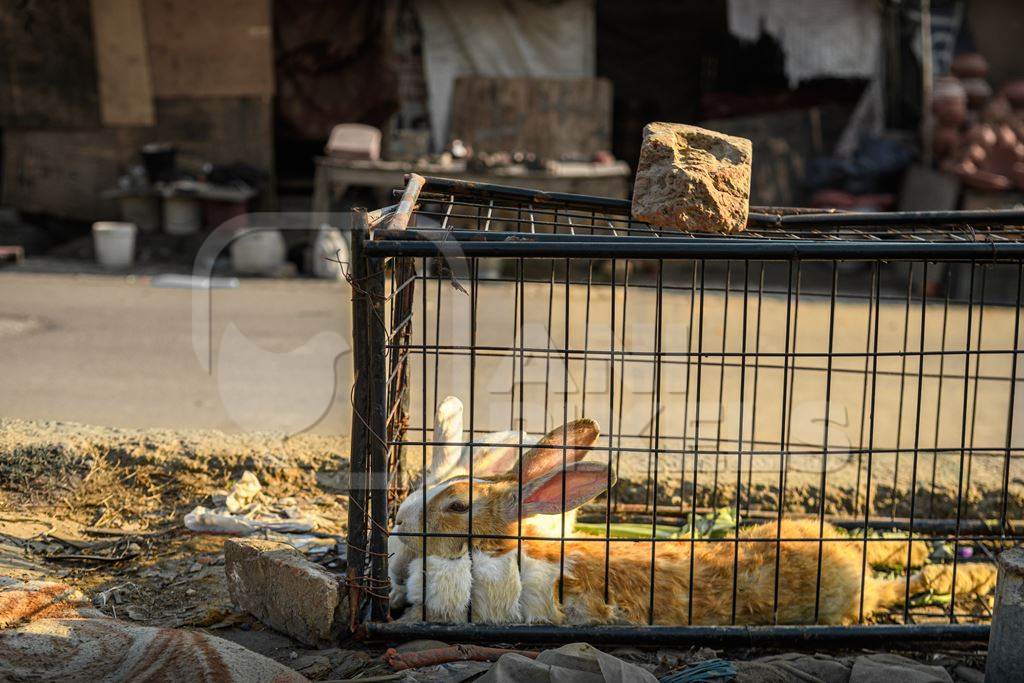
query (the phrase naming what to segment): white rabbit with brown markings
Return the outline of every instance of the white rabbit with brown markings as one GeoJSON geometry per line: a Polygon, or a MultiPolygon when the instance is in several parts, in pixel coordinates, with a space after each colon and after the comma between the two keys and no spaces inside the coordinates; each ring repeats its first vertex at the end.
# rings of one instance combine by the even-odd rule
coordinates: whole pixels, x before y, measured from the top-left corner
{"type": "MultiPolygon", "coordinates": [[[[520,448],[535,445],[540,437],[513,430],[493,432],[483,437],[481,445],[471,447],[463,443],[463,404],[457,397],[449,396],[440,403],[435,413],[433,445],[430,463],[425,475],[425,485],[415,486],[402,502],[396,516],[396,521],[410,517],[409,508],[422,508],[425,495],[429,500],[430,492],[438,484],[451,480],[466,479],[470,474],[470,459],[472,453],[472,476],[480,479],[498,476],[518,478],[520,448]]],[[[391,605],[397,608],[407,604],[407,581],[410,563],[416,555],[422,552],[422,542],[420,538],[402,540],[399,536],[392,535],[388,538],[390,591],[391,605]]],[[[523,521],[523,536],[555,538],[571,534],[576,521],[576,510],[571,510],[563,515],[525,517],[523,521]]],[[[422,527],[410,527],[407,523],[400,531],[407,533],[422,532],[422,527]]]]}
{"type": "MultiPolygon", "coordinates": [[[[399,511],[395,530],[420,531],[425,511],[428,535],[424,559],[420,537],[401,537],[415,555],[409,566],[408,595],[413,605],[401,618],[442,622],[466,622],[471,602],[474,623],[608,624],[621,623],[673,625],[698,624],[849,624],[887,607],[904,603],[908,579],[879,579],[864,570],[863,544],[816,520],[790,520],[744,528],[738,539],[658,542],[653,552],[654,583],[651,587],[652,544],[648,541],[517,540],[519,521],[578,508],[607,490],[612,476],[604,463],[581,461],[597,438],[598,426],[591,420],[577,420],[549,434],[524,455],[522,485],[514,472],[488,477],[458,477],[430,486],[425,497],[399,511]],[[469,538],[470,485],[472,489],[472,543],[469,538]]],[[[911,595],[949,574],[949,567],[934,565],[909,577],[911,595]]]]}

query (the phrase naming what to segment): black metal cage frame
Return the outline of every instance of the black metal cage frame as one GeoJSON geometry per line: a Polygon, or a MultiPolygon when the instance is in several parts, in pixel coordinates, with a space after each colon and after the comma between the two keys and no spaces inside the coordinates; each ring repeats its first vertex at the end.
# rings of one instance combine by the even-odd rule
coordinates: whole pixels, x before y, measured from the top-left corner
{"type": "MultiPolygon", "coordinates": [[[[957,567],[993,558],[1000,549],[1024,542],[1021,459],[1024,434],[1014,436],[1020,306],[1024,259],[1024,211],[857,213],[753,207],[745,231],[728,235],[659,230],[631,219],[629,201],[412,176],[396,206],[355,214],[349,279],[353,292],[353,405],[347,575],[352,629],[374,638],[433,637],[524,642],[586,638],[594,642],[738,644],[833,643],[903,640],[982,640],[989,634],[984,611],[957,611],[957,567]],[[610,533],[613,521],[649,525],[651,554],[660,542],[697,544],[698,515],[731,510],[735,528],[718,539],[739,544],[741,524],[801,517],[837,525],[865,544],[881,538],[906,542],[908,587],[911,543],[921,538],[946,549],[954,577],[947,610],[920,614],[907,596],[889,624],[837,625],[736,624],[736,577],[733,573],[733,620],[729,625],[571,627],[472,624],[447,624],[389,621],[388,525],[402,497],[426,490],[422,475],[409,491],[410,464],[426,472],[431,418],[438,400],[440,363],[463,363],[470,452],[493,428],[526,429],[526,362],[544,363],[543,420],[560,399],[562,422],[587,412],[588,373],[604,370],[608,430],[596,452],[618,471],[623,457],[646,460],[645,480],[620,496],[621,483],[580,515],[604,527],[605,556],[620,539],[610,533]],[[477,367],[498,358],[508,360],[512,371],[507,424],[495,425],[483,417],[477,367]],[[639,368],[650,375],[649,421],[640,431],[622,419],[626,376],[639,368]],[[509,303],[510,340],[479,330],[481,285],[507,288],[487,299],[509,303]],[[808,395],[808,381],[824,409],[817,437],[794,436],[794,395],[808,395]],[[448,296],[462,296],[468,306],[467,342],[442,339],[440,319],[448,296]],[[846,446],[833,446],[834,393],[851,395],[858,409],[842,424],[854,434],[846,446]],[[682,373],[682,430],[673,432],[663,401],[670,373],[682,373]],[[651,319],[647,348],[627,348],[628,306],[642,306],[641,319],[651,319]],[[851,499],[831,500],[832,465],[839,460],[856,469],[851,499]],[[778,461],[765,495],[754,499],[756,459],[778,461]],[[526,320],[537,303],[547,343],[527,343],[526,320]],[[570,404],[570,366],[582,368],[582,406],[570,404]],[[725,396],[738,391],[739,419],[723,430],[725,396]],[[796,472],[807,482],[804,503],[785,500],[796,472]],[[709,395],[719,408],[713,427],[702,426],[701,410],[709,395]],[[678,472],[677,493],[658,480],[670,460],[678,472]],[[877,427],[886,404],[894,402],[896,426],[877,427]],[[581,306],[583,335],[569,330],[573,304],[581,306]],[[597,319],[607,320],[606,348],[595,348],[597,319]],[[673,537],[660,537],[662,524],[686,530],[673,537]],[[800,472],[800,458],[817,458],[814,469],[800,472]],[[685,341],[666,331],[666,311],[685,341]],[[894,469],[890,488],[877,480],[888,467],[894,469]],[[487,263],[501,263],[510,274],[480,268],[487,263]],[[773,410],[771,434],[757,433],[773,410]],[[940,486],[944,464],[956,475],[940,486]],[[553,322],[565,326],[555,344],[553,322]],[[732,472],[720,455],[737,458],[732,472]],[[772,333],[782,348],[769,348],[772,333]],[[560,382],[550,374],[563,365],[560,382]]],[[[426,547],[426,521],[417,535],[426,547]]]]}

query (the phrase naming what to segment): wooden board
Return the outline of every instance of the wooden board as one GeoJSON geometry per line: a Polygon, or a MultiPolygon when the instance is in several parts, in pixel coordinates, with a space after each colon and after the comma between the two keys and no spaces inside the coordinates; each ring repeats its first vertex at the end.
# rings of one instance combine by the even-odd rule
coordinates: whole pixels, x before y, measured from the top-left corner
{"type": "Polygon", "coordinates": [[[88,128],[100,125],[97,83],[89,0],[42,0],[30,2],[0,2],[0,126],[17,126],[34,127],[51,126],[88,128]]]}
{"type": "Polygon", "coordinates": [[[91,0],[94,37],[98,78],[101,117],[104,125],[153,125],[155,121],[153,96],[143,18],[141,0],[91,0]]]}
{"type": "Polygon", "coordinates": [[[516,151],[532,152],[545,159],[557,159],[566,156],[589,156],[600,150],[610,150],[611,144],[612,86],[608,79],[571,78],[560,79],[536,78],[498,78],[471,76],[457,78],[453,91],[451,136],[470,144],[476,152],[516,151]]]}
{"type": "Polygon", "coordinates": [[[156,97],[196,97],[274,95],[274,63],[270,0],[142,0],[154,93],[156,97]]]}

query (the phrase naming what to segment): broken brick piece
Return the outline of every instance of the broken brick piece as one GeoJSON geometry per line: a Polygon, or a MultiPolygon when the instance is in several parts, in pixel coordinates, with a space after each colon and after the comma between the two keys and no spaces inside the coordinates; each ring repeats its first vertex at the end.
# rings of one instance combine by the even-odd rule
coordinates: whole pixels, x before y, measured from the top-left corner
{"type": "Polygon", "coordinates": [[[752,149],[751,140],[723,134],[689,125],[668,123],[651,123],[646,126],[634,186],[631,213],[635,220],[647,222],[654,227],[713,232],[733,232],[743,230],[746,224],[749,207],[752,149]]]}
{"type": "Polygon", "coordinates": [[[225,541],[225,569],[230,595],[234,603],[276,630],[280,631],[305,644],[315,646],[332,640],[337,636],[344,621],[342,617],[342,592],[338,579],[322,567],[307,560],[290,545],[273,541],[254,539],[238,538],[225,541]]]}

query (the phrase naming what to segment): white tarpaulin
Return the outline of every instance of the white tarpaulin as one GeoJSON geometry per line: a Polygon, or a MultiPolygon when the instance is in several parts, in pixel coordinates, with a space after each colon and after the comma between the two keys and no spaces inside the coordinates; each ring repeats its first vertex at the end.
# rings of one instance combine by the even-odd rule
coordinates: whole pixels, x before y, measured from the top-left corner
{"type": "Polygon", "coordinates": [[[421,0],[415,3],[423,34],[423,52],[434,149],[439,152],[448,142],[452,92],[456,77],[467,75],[499,77],[593,77],[595,70],[595,16],[593,0],[504,0],[500,2],[480,2],[476,0],[421,0]]]}
{"type": "Polygon", "coordinates": [[[743,40],[756,41],[763,31],[779,42],[784,54],[786,75],[792,87],[805,80],[825,77],[869,79],[875,77],[880,51],[881,29],[876,0],[728,0],[728,24],[730,33],[743,40]]]}

